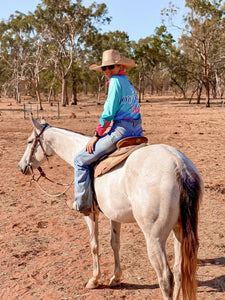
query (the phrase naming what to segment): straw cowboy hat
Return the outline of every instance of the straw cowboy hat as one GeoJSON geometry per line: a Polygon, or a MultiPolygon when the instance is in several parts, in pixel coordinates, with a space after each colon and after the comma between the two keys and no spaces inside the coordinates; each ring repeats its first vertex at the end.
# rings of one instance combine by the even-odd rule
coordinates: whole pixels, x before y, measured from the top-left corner
{"type": "Polygon", "coordinates": [[[116,50],[111,49],[103,52],[102,59],[102,64],[99,66],[95,64],[92,65],[88,68],[91,70],[102,71],[101,67],[105,66],[114,65],[123,65],[125,69],[130,69],[134,67],[135,66],[135,62],[131,59],[129,58],[121,57],[120,53],[116,50]]]}

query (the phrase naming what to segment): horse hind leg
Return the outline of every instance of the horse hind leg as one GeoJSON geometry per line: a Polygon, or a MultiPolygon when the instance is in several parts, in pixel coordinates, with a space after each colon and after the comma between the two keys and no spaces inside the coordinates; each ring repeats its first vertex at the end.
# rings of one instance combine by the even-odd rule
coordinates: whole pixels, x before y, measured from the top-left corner
{"type": "Polygon", "coordinates": [[[174,278],[174,289],[173,298],[174,300],[178,300],[179,298],[181,286],[181,271],[182,253],[181,245],[182,237],[182,233],[179,224],[177,224],[173,230],[174,245],[175,255],[173,270],[174,278]]]}
{"type": "Polygon", "coordinates": [[[120,245],[120,234],[121,224],[117,222],[111,220],[111,246],[113,250],[114,254],[114,261],[115,265],[114,274],[112,278],[111,277],[109,285],[111,286],[111,287],[120,285],[121,280],[122,272],[120,265],[120,259],[119,255],[120,245]]]}
{"type": "Polygon", "coordinates": [[[173,275],[168,264],[168,263],[165,251],[165,243],[160,240],[160,238],[156,237],[147,237],[146,239],[147,243],[147,247],[148,255],[150,262],[155,270],[157,275],[160,288],[163,295],[163,299],[166,300],[171,300],[173,296],[173,285],[174,287],[173,275]]]}

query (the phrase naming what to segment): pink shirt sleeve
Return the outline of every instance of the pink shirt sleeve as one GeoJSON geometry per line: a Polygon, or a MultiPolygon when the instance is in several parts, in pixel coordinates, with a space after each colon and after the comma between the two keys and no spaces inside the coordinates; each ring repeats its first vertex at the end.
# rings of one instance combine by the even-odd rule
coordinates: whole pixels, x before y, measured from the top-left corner
{"type": "Polygon", "coordinates": [[[106,121],[104,121],[104,127],[102,127],[101,123],[99,123],[96,130],[99,136],[102,136],[106,130],[107,128],[108,126],[109,128],[110,122],[106,121]]]}

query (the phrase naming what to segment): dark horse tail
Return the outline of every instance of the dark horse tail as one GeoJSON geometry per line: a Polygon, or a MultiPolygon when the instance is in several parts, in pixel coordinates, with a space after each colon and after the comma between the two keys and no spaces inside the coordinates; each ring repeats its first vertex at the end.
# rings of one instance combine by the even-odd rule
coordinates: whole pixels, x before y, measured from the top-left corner
{"type": "Polygon", "coordinates": [[[200,203],[203,193],[203,185],[201,177],[194,169],[188,169],[184,168],[181,172],[177,171],[177,177],[180,187],[180,219],[182,231],[182,240],[181,249],[182,253],[181,274],[181,286],[183,294],[183,299],[194,300],[196,299],[197,287],[196,273],[197,267],[197,254],[199,245],[198,234],[198,215],[200,203]]]}

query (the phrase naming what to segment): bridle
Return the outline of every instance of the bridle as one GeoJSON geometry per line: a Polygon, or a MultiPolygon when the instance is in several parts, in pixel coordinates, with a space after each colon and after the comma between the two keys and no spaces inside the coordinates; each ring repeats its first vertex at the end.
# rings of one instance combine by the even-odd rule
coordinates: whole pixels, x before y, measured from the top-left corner
{"type": "Polygon", "coordinates": [[[32,165],[31,164],[31,160],[37,146],[39,144],[43,152],[45,157],[49,164],[49,160],[48,158],[50,157],[46,152],[44,148],[41,140],[41,136],[46,128],[50,125],[46,124],[45,124],[39,134],[38,135],[35,130],[35,138],[31,149],[27,165],[27,168],[29,168],[31,174],[31,178],[30,183],[33,181],[37,184],[40,189],[49,196],[54,197],[58,197],[65,193],[71,186],[73,184],[74,180],[69,184],[64,184],[56,182],[48,178],[40,166],[36,169],[38,170],[40,174],[36,180],[32,165]],[[42,188],[38,181],[42,177],[43,177],[52,183],[63,186],[67,186],[67,188],[62,192],[58,194],[51,194],[42,188]]]}
{"type": "Polygon", "coordinates": [[[44,149],[43,145],[40,138],[44,131],[49,125],[47,124],[45,124],[39,134],[38,135],[35,130],[35,138],[31,149],[31,150],[28,161],[27,167],[29,167],[33,174],[33,169],[31,163],[30,164],[31,160],[31,159],[35,151],[37,145],[40,144],[42,150],[48,162],[49,162],[48,157],[49,157],[44,149]]]}

